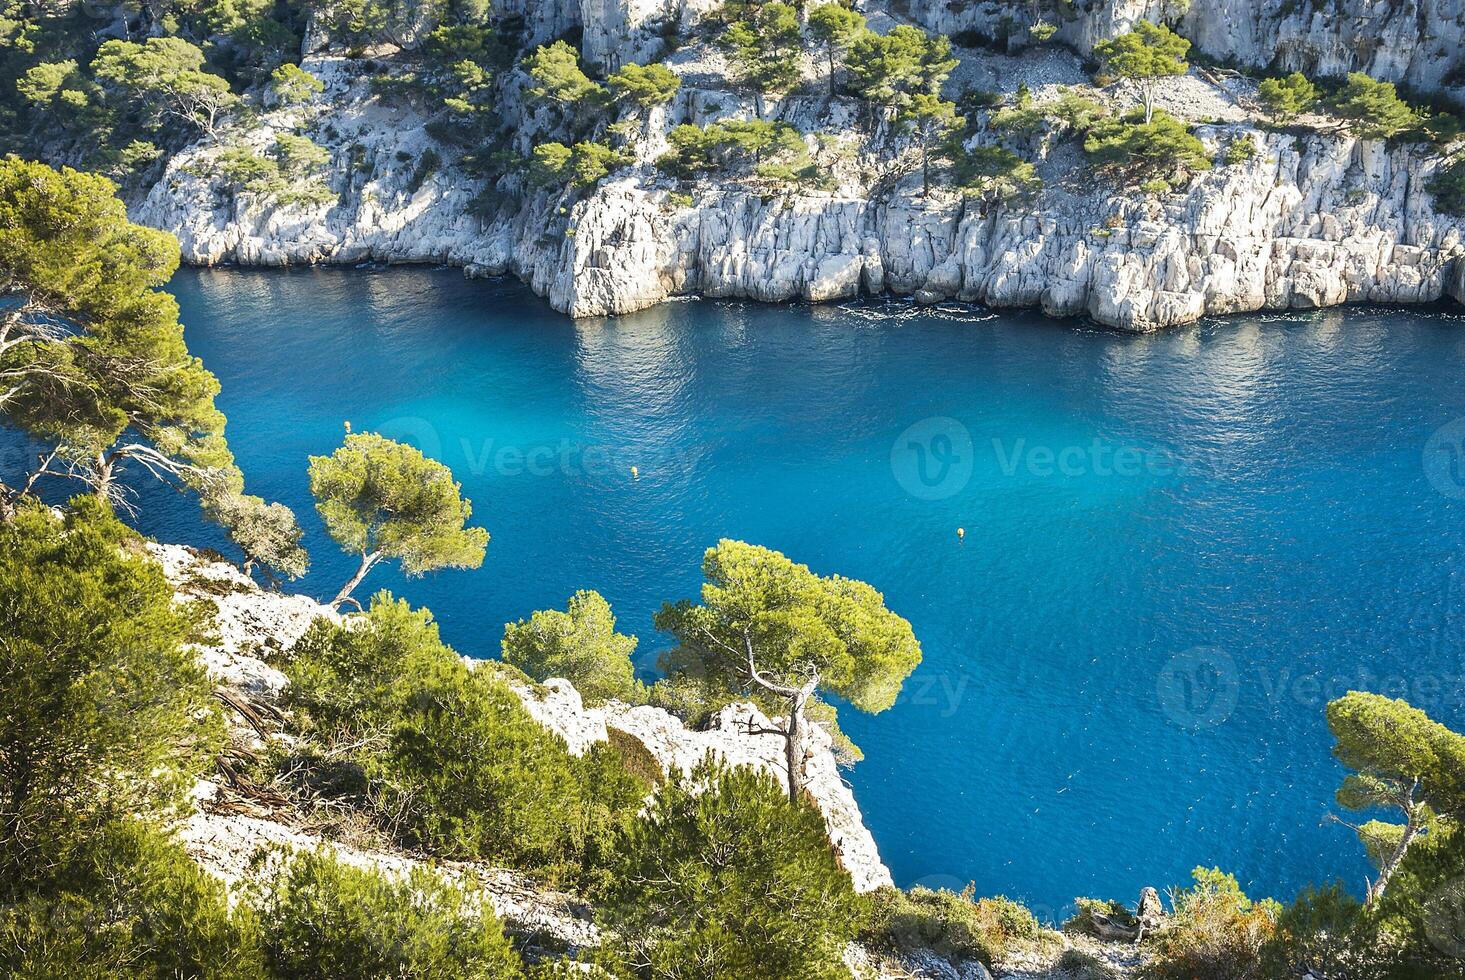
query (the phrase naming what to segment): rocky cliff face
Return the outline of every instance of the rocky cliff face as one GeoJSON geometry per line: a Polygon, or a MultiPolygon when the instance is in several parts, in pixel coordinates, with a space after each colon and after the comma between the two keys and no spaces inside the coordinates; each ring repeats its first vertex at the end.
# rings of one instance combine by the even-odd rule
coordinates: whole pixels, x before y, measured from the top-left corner
{"type": "Polygon", "coordinates": [[[1074,4],[967,2],[944,0],[909,0],[909,16],[927,29],[950,34],[974,32],[998,44],[1018,46],[1029,43],[1028,29],[1037,15],[1057,28],[1057,39],[1085,53],[1099,42],[1131,29],[1139,19],[1170,23],[1194,43],[1196,50],[1215,60],[1258,69],[1300,71],[1315,76],[1338,76],[1354,70],[1424,90],[1460,93],[1465,80],[1465,7],[1461,0],[1247,0],[1088,0],[1074,4]]]}
{"type": "MultiPolygon", "coordinates": [[[[454,151],[435,142],[417,111],[375,98],[360,63],[330,54],[312,55],[304,63],[328,88],[310,107],[266,113],[241,139],[263,152],[277,132],[304,129],[333,151],[333,203],[286,206],[228,190],[210,162],[218,148],[200,145],[172,160],[165,176],[133,209],[136,219],[178,234],[186,262],[267,265],[377,261],[454,262],[474,274],[516,274],[558,309],[577,317],[629,313],[679,294],[823,302],[886,289],[925,302],[953,300],[1036,307],[1138,331],[1185,323],[1209,314],[1312,307],[1352,301],[1413,302],[1465,295],[1457,270],[1462,247],[1459,221],[1435,213],[1426,185],[1440,158],[1418,147],[1358,141],[1329,130],[1293,135],[1256,129],[1252,83],[1198,72],[1168,84],[1160,101],[1182,118],[1217,121],[1197,131],[1213,151],[1249,139],[1259,151],[1248,160],[1209,171],[1178,192],[1154,197],[1094,179],[1072,141],[1045,142],[1036,156],[1045,191],[1019,203],[984,206],[889,175],[899,140],[884,130],[833,153],[809,140],[838,187],[834,191],[780,190],[711,182],[691,187],[691,205],[651,164],[677,122],[756,117],[788,120],[806,132],[854,133],[855,106],[814,96],[756,100],[728,88],[713,50],[690,44],[666,62],[683,76],[683,91],[670,106],[638,121],[637,166],[581,195],[532,194],[489,214],[474,213],[481,184],[454,166],[454,151]],[[429,148],[447,162],[424,181],[413,174],[429,148]]],[[[514,0],[530,35],[545,36],[577,26],[584,29],[586,60],[606,64],[652,57],[667,31],[685,30],[706,12],[710,0],[586,0],[566,6],[514,0]]],[[[1194,37],[1290,39],[1295,58],[1359,58],[1355,40],[1328,46],[1302,38],[1343,37],[1339,12],[1315,13],[1309,21],[1266,30],[1227,1],[1190,6],[1194,37]]],[[[1039,97],[1084,76],[1076,58],[1056,50],[1013,58],[962,48],[953,87],[1028,84],[1039,97]]],[[[1081,5],[1062,28],[1082,44],[1163,12],[1147,2],[1081,5]]],[[[958,31],[1008,8],[911,0],[909,15],[933,28],[958,31]]],[[[1439,60],[1408,54],[1441,39],[1411,23],[1412,46],[1384,45],[1376,56],[1444,72],[1439,60]]],[[[526,151],[538,124],[510,86],[503,101],[526,151]]],[[[1273,57],[1247,40],[1245,61],[1273,57]]],[[[1119,107],[1134,97],[1121,86],[1107,95],[1119,107]]],[[[1391,5],[1364,3],[1359,10],[1382,17],[1391,5]]],[[[1429,23],[1454,17],[1441,1],[1429,23]]],[[[1389,30],[1406,31],[1393,13],[1389,30]]]]}

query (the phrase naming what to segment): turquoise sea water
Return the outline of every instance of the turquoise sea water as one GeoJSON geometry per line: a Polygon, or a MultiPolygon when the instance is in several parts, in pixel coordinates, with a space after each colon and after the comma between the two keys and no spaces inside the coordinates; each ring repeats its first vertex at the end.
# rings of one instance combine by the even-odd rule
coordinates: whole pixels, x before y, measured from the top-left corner
{"type": "MultiPolygon", "coordinates": [[[[344,422],[407,439],[453,467],[492,539],[484,569],[407,581],[384,567],[367,580],[434,609],[447,640],[467,655],[494,656],[504,622],[563,602],[575,588],[599,589],[641,643],[637,661],[649,672],[665,642],[650,626],[660,602],[695,594],[701,550],[725,535],[765,544],[823,571],[869,580],[913,623],[926,657],[896,708],[876,717],[845,711],[845,726],[868,756],[848,777],[895,879],[1015,895],[1056,917],[1075,894],[1132,898],[1142,885],[1180,882],[1195,864],[1221,864],[1258,892],[1290,897],[1306,881],[1340,876],[1358,889],[1367,870],[1345,830],[1320,824],[1338,779],[1321,710],[1328,696],[1354,686],[1405,694],[1444,721],[1465,728],[1465,473],[1460,472],[1465,410],[1465,320],[1454,307],[1229,318],[1144,338],[1018,312],[920,311],[899,303],[812,308],[689,302],[610,320],[570,322],[515,283],[467,282],[454,270],[182,272],[174,282],[192,347],[221,378],[230,439],[255,493],[290,503],[304,519],[316,565],[300,589],[327,597],[351,565],[325,538],[307,497],[305,458],[337,446],[344,422]]],[[[187,500],[140,481],[143,529],[162,539],[221,544],[187,500]]]]}

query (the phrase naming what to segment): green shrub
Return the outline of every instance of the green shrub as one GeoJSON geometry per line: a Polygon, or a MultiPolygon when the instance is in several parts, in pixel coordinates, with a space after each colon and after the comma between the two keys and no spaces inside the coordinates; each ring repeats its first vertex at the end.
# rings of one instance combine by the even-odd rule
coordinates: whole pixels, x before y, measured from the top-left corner
{"type": "Polygon", "coordinates": [[[1261,980],[1265,975],[1261,954],[1275,932],[1280,907],[1271,900],[1253,902],[1243,893],[1234,877],[1217,869],[1196,868],[1193,873],[1195,885],[1173,893],[1175,909],[1171,926],[1157,935],[1152,943],[1153,956],[1139,973],[1143,980],[1261,980]]]}
{"type": "Polygon", "coordinates": [[[231,911],[225,886],[201,868],[182,847],[152,826],[125,819],[101,828],[42,884],[0,911],[0,972],[7,976],[60,979],[73,977],[160,980],[188,977],[200,980],[254,980],[265,977],[255,922],[247,907],[231,911]]]}
{"type": "Polygon", "coordinates": [[[643,66],[629,62],[607,78],[608,86],[618,99],[629,102],[642,108],[649,108],[669,102],[676,94],[680,86],[680,78],[660,63],[643,66]]]}
{"type": "Polygon", "coordinates": [[[290,682],[283,695],[285,706],[293,711],[295,730],[330,745],[355,744],[379,748],[384,746],[402,710],[408,678],[421,672],[423,665],[456,663],[456,654],[442,642],[430,611],[413,609],[384,590],[372,598],[368,612],[344,627],[323,618],[316,621],[289,653],[282,670],[290,682]]]}
{"type": "Polygon", "coordinates": [[[376,758],[372,771],[382,780],[382,808],[394,814],[408,843],[449,857],[504,861],[518,866],[547,867],[568,856],[580,795],[568,752],[561,741],[533,720],[507,685],[485,673],[474,674],[461,664],[431,663],[404,680],[405,698],[387,749],[376,758]]]}
{"type": "Polygon", "coordinates": [[[1108,115],[1108,108],[1099,101],[1086,97],[1073,87],[1064,87],[1055,101],[1045,104],[1042,108],[1046,115],[1060,124],[1069,132],[1084,133],[1097,122],[1108,115]]]}
{"type": "Polygon", "coordinates": [[[1158,108],[1150,122],[1144,122],[1142,113],[1130,112],[1119,118],[1100,121],[1091,128],[1083,145],[1096,166],[1129,176],[1159,177],[1170,182],[1187,179],[1193,173],[1210,169],[1211,161],[1199,139],[1188,132],[1184,123],[1158,108]]]}
{"type": "Polygon", "coordinates": [[[1390,931],[1339,883],[1307,890],[1278,915],[1276,932],[1264,951],[1264,960],[1274,976],[1344,977],[1348,980],[1395,980],[1406,975],[1402,969],[1406,959],[1403,939],[1390,931]]]}
{"type": "Polygon", "coordinates": [[[1224,163],[1229,166],[1238,165],[1255,158],[1259,152],[1255,142],[1249,135],[1241,134],[1232,140],[1225,149],[1224,163]]]}
{"type": "Polygon", "coordinates": [[[1020,85],[1014,98],[1013,104],[1002,107],[992,114],[989,124],[993,130],[1018,139],[1029,139],[1041,133],[1045,124],[1045,113],[1034,106],[1030,90],[1024,85],[1020,85]]]}
{"type": "Polygon", "coordinates": [[[1005,897],[974,899],[971,885],[961,893],[917,887],[907,891],[885,887],[867,897],[871,917],[861,936],[874,948],[897,955],[929,950],[954,965],[963,960],[977,959],[989,967],[1017,949],[1030,949],[1043,942],[1046,934],[1028,908],[1005,897]]]}
{"type": "Polygon", "coordinates": [[[173,604],[173,591],[134,534],[114,518],[106,506],[89,497],[76,499],[63,520],[39,505],[23,505],[10,521],[0,526],[0,716],[0,894],[23,887],[31,877],[44,874],[86,838],[90,828],[129,814],[165,814],[180,808],[195,781],[211,766],[223,734],[205,673],[181,642],[195,627],[194,619],[173,604]]]}
{"type": "Polygon", "coordinates": [[[1425,186],[1434,199],[1434,209],[1441,213],[1458,217],[1465,216],[1465,158],[1457,158],[1437,169],[1425,186]]]}
{"type": "Polygon", "coordinates": [[[578,189],[591,189],[613,171],[635,161],[632,155],[616,150],[605,144],[593,142],[579,142],[570,147],[558,142],[548,142],[535,147],[528,162],[527,173],[531,184],[542,187],[572,187],[578,189]]]}
{"type": "Polygon", "coordinates": [[[1258,98],[1265,110],[1279,124],[1289,122],[1301,113],[1308,111],[1315,106],[1319,98],[1319,91],[1316,85],[1299,72],[1294,72],[1283,78],[1266,78],[1258,85],[1258,98]]]}
{"type": "MultiPolygon", "coordinates": [[[[548,874],[578,877],[599,867],[607,840],[639,806],[648,785],[630,775],[608,746],[573,758],[560,739],[531,718],[516,695],[490,666],[471,671],[440,639],[431,615],[382,593],[373,598],[369,611],[344,626],[320,621],[300,640],[286,664],[288,706],[294,710],[293,728],[347,754],[368,781],[367,793],[384,825],[412,845],[442,856],[492,859],[548,874]]],[[[335,780],[346,795],[358,794],[348,774],[335,780]]]]}
{"type": "Polygon", "coordinates": [[[1043,185],[1033,165],[1016,154],[1002,147],[978,146],[969,151],[961,151],[956,154],[954,172],[957,186],[965,193],[999,201],[1003,201],[1036,193],[1043,185]]]}
{"type": "Polygon", "coordinates": [[[523,977],[522,964],[504,936],[499,922],[486,903],[420,865],[398,881],[378,871],[347,866],[328,852],[268,855],[268,870],[251,889],[250,898],[258,916],[265,958],[276,976],[302,980],[336,980],[346,978],[430,977],[434,980],[516,980],[523,977]]]}
{"type": "Polygon", "coordinates": [[[1397,95],[1394,84],[1375,80],[1363,73],[1353,72],[1348,75],[1346,83],[1330,100],[1333,111],[1344,120],[1350,131],[1360,138],[1372,140],[1388,138],[1417,123],[1420,117],[1397,95]]]}
{"type": "Polygon", "coordinates": [[[307,102],[324,91],[324,85],[317,77],[294,64],[287,63],[279,66],[271,73],[270,80],[272,91],[281,104],[289,105],[307,102]]]}
{"type": "Polygon", "coordinates": [[[502,659],[538,681],[560,676],[571,681],[589,704],[615,698],[630,703],[643,703],[645,698],[643,686],[636,680],[631,657],[637,645],[637,638],[615,632],[615,618],[607,601],[595,591],[580,591],[570,598],[566,613],[553,610],[535,612],[529,619],[506,625],[502,645],[502,659]]]}
{"type": "Polygon", "coordinates": [[[746,768],[727,770],[708,760],[689,777],[680,776],[660,787],[644,818],[635,822],[622,843],[601,910],[602,919],[622,940],[629,961],[641,977],[696,980],[732,977],[757,977],[769,980],[814,980],[849,976],[840,955],[859,923],[861,904],[829,845],[822,815],[809,804],[790,805],[785,791],[771,775],[746,768]]]}
{"type": "Polygon", "coordinates": [[[672,149],[657,160],[657,166],[672,176],[689,177],[718,172],[741,176],[757,176],[775,182],[787,182],[799,179],[812,179],[818,176],[809,159],[808,149],[800,132],[788,123],[759,120],[731,120],[702,127],[687,124],[677,125],[668,136],[672,149]]]}

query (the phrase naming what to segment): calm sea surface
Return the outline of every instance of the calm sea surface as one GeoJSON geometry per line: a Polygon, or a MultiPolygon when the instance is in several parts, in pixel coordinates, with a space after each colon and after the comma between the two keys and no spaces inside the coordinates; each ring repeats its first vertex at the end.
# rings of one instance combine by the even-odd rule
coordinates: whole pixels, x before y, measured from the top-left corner
{"type": "MultiPolygon", "coordinates": [[[[867,758],[848,777],[896,881],[1013,894],[1056,916],[1075,894],[1133,898],[1141,885],[1181,882],[1195,864],[1221,864],[1257,892],[1289,898],[1305,881],[1341,877],[1358,889],[1367,870],[1347,832],[1321,823],[1339,777],[1322,713],[1328,696],[1353,687],[1405,694],[1445,722],[1465,729],[1465,321],[1454,307],[1228,318],[1143,338],[1028,314],[870,304],[805,308],[688,301],[613,320],[568,321],[516,283],[466,281],[454,270],[182,272],[174,282],[192,348],[221,379],[229,437],[254,492],[292,505],[305,523],[315,565],[300,590],[328,597],[352,565],[327,539],[307,497],[306,458],[338,446],[345,421],[410,441],[452,467],[492,538],[484,568],[408,581],[384,566],[367,580],[433,609],[448,641],[469,656],[494,657],[503,624],[591,587],[609,598],[649,674],[666,642],[650,625],[660,602],[696,594],[701,551],[725,535],[767,545],[815,568],[868,580],[913,624],[926,656],[896,707],[880,716],[842,715],[867,758]]],[[[140,481],[143,529],[160,539],[223,545],[190,501],[140,481]]]]}

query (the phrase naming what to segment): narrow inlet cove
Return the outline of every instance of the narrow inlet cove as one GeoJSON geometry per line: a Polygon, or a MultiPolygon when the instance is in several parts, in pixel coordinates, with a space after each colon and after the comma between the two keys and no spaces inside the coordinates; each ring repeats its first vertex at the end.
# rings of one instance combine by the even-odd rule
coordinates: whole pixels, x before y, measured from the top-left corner
{"type": "MultiPolygon", "coordinates": [[[[1021,313],[869,303],[807,308],[688,301],[612,320],[569,321],[516,284],[465,280],[454,270],[394,269],[379,271],[181,271],[174,280],[190,347],[220,379],[230,441],[254,493],[290,504],[305,523],[314,568],[294,589],[329,597],[353,565],[326,537],[307,494],[306,458],[338,446],[345,422],[410,442],[451,467],[492,538],[483,570],[410,580],[383,566],[367,581],[433,609],[447,641],[467,656],[494,657],[503,624],[593,587],[609,599],[624,631],[639,635],[638,666],[649,677],[666,642],[650,624],[660,603],[696,594],[702,550],[725,536],[770,546],[815,569],[870,581],[913,624],[926,658],[893,709],[875,717],[844,709],[841,723],[867,756],[847,777],[896,881],[1014,895],[1056,919],[1076,894],[1132,897],[1142,885],[1182,882],[1197,863],[1232,869],[1251,892],[1290,898],[1303,883],[1338,878],[1359,889],[1367,868],[1350,833],[1322,823],[1342,771],[1330,758],[1323,704],[1353,687],[1405,697],[1446,725],[1462,727],[1465,475],[1439,431],[1465,416],[1465,321],[1454,308],[1362,309],[1215,320],[1157,335],[1131,336],[1021,313]]],[[[159,539],[227,547],[190,500],[137,478],[142,529],[159,539]]]]}

